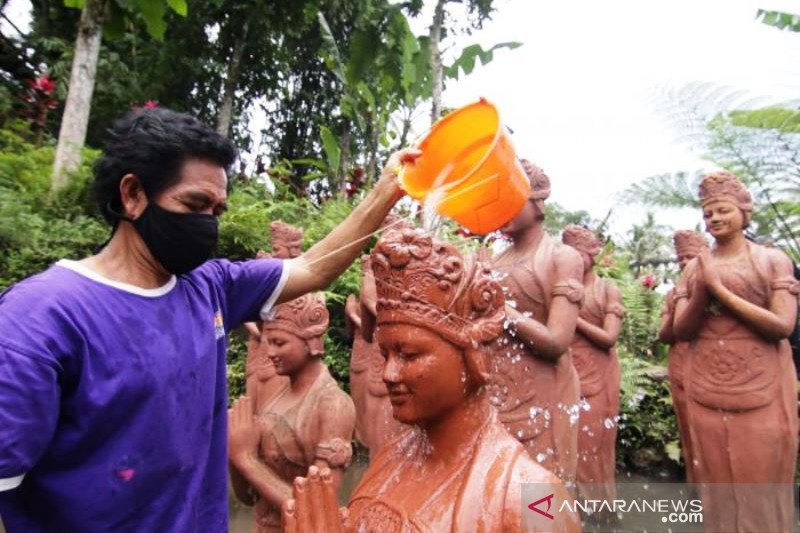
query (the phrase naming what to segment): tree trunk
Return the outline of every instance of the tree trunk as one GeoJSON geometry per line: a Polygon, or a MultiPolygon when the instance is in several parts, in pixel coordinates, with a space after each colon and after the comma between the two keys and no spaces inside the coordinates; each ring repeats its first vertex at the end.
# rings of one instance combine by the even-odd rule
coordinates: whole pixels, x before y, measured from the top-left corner
{"type": "Polygon", "coordinates": [[[430,39],[430,51],[431,65],[433,77],[431,117],[431,123],[437,122],[441,115],[441,101],[443,89],[443,68],[441,54],[440,44],[442,28],[444,23],[445,9],[445,4],[450,0],[438,0],[434,11],[434,15],[429,35],[430,39]]]}
{"type": "Polygon", "coordinates": [[[341,150],[340,161],[340,167],[343,176],[339,184],[340,185],[339,190],[340,194],[345,194],[347,189],[348,177],[349,177],[348,170],[350,167],[350,159],[351,155],[350,144],[350,132],[349,127],[346,126],[339,138],[339,146],[341,150]]]}
{"type": "Polygon", "coordinates": [[[234,96],[238,81],[243,53],[246,43],[249,25],[247,20],[242,28],[240,36],[235,42],[230,62],[227,69],[222,101],[220,107],[217,119],[217,125],[216,129],[219,134],[226,136],[229,134],[232,120],[234,96]]]}
{"type": "Polygon", "coordinates": [[[91,107],[91,101],[94,88],[104,20],[105,0],[86,0],[81,16],[70,77],[68,94],[61,123],[52,176],[52,190],[59,190],[68,184],[68,172],[74,171],[80,163],[80,151],[85,141],[91,107]]]}

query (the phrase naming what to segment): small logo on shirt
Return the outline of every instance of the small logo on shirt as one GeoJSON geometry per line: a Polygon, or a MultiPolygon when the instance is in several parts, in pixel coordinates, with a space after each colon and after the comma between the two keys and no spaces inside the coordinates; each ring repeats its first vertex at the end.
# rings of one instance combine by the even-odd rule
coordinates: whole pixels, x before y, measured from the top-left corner
{"type": "Polygon", "coordinates": [[[225,331],[223,319],[221,311],[217,311],[214,316],[214,323],[215,339],[218,340],[225,336],[225,331]]]}

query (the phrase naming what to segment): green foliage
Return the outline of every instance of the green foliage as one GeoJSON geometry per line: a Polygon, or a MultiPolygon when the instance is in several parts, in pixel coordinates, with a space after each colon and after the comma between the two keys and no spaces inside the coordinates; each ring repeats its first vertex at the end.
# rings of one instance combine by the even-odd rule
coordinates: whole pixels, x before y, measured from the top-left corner
{"type": "Polygon", "coordinates": [[[756,18],[761,20],[762,23],[771,26],[775,27],[781,30],[786,30],[794,32],[800,32],[800,15],[785,12],[770,10],[759,9],[756,18]]]}
{"type": "MultiPolygon", "coordinates": [[[[340,196],[334,197],[318,206],[303,196],[297,196],[286,184],[274,179],[275,193],[270,193],[265,183],[253,179],[235,182],[228,199],[229,209],[220,221],[220,238],[217,256],[241,260],[255,257],[258,250],[271,250],[269,223],[277,219],[304,228],[304,250],[308,249],[334,229],[353,210],[352,202],[340,196]]],[[[325,292],[331,323],[325,339],[325,361],[333,375],[346,391],[349,381],[350,340],[346,337],[344,319],[344,303],[348,294],[360,292],[360,268],[357,260],[343,275],[336,279],[325,292]]],[[[246,352],[244,340],[232,335],[230,339],[230,348],[234,353],[229,352],[228,361],[229,398],[237,397],[243,389],[246,352]]],[[[276,168],[272,174],[279,175],[281,170],[276,168]]]]}
{"type": "Polygon", "coordinates": [[[621,371],[620,414],[621,419],[618,434],[617,462],[622,466],[642,470],[658,467],[676,468],[678,463],[679,441],[677,424],[672,407],[672,400],[666,374],[666,369],[648,362],[629,353],[624,347],[620,347],[619,356],[621,371]]]}
{"type": "Polygon", "coordinates": [[[639,279],[627,278],[614,280],[621,292],[623,306],[626,312],[618,341],[618,346],[624,347],[626,353],[632,354],[636,358],[651,360],[662,358],[664,354],[663,349],[657,339],[660,325],[660,315],[663,302],[663,297],[654,290],[646,288],[639,279]]]}
{"type": "Polygon", "coordinates": [[[247,355],[246,336],[240,331],[233,331],[228,338],[228,344],[226,357],[227,379],[228,407],[232,404],[233,400],[245,394],[246,378],[246,367],[247,355]]]}
{"type": "Polygon", "coordinates": [[[74,175],[69,187],[54,195],[48,193],[51,167],[54,151],[53,146],[37,147],[27,142],[16,132],[8,129],[0,131],[0,290],[22,279],[45,269],[58,260],[64,258],[78,259],[89,254],[109,236],[109,228],[99,218],[92,204],[88,188],[91,177],[91,163],[97,154],[88,150],[84,152],[84,163],[74,175]]]}
{"type": "Polygon", "coordinates": [[[546,231],[552,235],[559,236],[564,227],[569,224],[574,224],[590,228],[597,228],[599,222],[591,217],[591,216],[586,210],[570,211],[555,202],[545,202],[545,215],[544,224],[546,231]]]}
{"type": "MultiPolygon", "coordinates": [[[[693,84],[686,87],[677,94],[678,110],[670,113],[684,117],[676,124],[680,129],[689,131],[684,137],[706,148],[705,158],[740,177],[747,186],[754,200],[754,210],[748,231],[755,239],[775,244],[788,252],[795,262],[800,261],[800,164],[797,155],[800,150],[800,114],[792,106],[755,107],[739,93],[723,87],[693,84]]],[[[699,173],[680,172],[675,174],[649,177],[630,187],[620,195],[620,202],[634,202],[657,207],[687,207],[698,208],[697,186],[701,177],[699,173]]]]}
{"type": "Polygon", "coordinates": [[[732,126],[740,126],[765,129],[773,129],[788,133],[800,133],[800,110],[776,106],[748,111],[731,111],[730,116],[732,126]]]}
{"type": "Polygon", "coordinates": [[[699,209],[700,204],[696,194],[698,184],[701,177],[698,173],[677,172],[673,174],[664,174],[651,176],[631,185],[619,195],[619,201],[623,203],[638,203],[650,206],[663,207],[694,207],[699,209]]]}
{"type": "Polygon", "coordinates": [[[493,60],[495,51],[504,48],[512,50],[522,46],[522,43],[516,42],[505,42],[496,44],[490,48],[485,50],[479,44],[475,44],[468,46],[463,49],[461,54],[451,65],[444,67],[444,72],[446,76],[458,80],[460,71],[469,76],[474,69],[476,61],[479,59],[482,65],[486,65],[493,60]]]}
{"type": "MultiPolygon", "coordinates": [[[[163,41],[166,28],[165,16],[169,9],[182,16],[186,17],[188,10],[186,0],[115,0],[106,4],[109,11],[109,19],[112,35],[119,36],[118,30],[126,25],[126,19],[140,17],[144,22],[149,35],[159,41],[163,41]]],[[[88,0],[64,0],[64,5],[69,8],[83,9],[88,0]]]]}

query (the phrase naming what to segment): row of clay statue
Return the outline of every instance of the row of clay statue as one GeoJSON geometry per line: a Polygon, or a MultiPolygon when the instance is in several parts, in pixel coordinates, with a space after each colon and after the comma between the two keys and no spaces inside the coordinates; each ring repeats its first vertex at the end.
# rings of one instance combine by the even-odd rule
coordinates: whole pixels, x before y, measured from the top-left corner
{"type": "MultiPolygon", "coordinates": [[[[493,259],[486,251],[465,255],[401,219],[388,218],[374,251],[363,259],[361,294],[347,298],[346,321],[354,337],[350,369],[352,398],[339,389],[321,359],[329,317],[322,294],[311,294],[277,307],[271,320],[250,327],[246,395],[235,402],[228,419],[233,490],[241,501],[255,506],[256,530],[293,532],[522,531],[522,483],[549,483],[558,500],[576,495],[589,499],[615,499],[615,446],[619,404],[620,369],[614,348],[624,314],[618,288],[593,273],[594,260],[603,245],[589,229],[568,225],[559,243],[543,230],[544,201],[550,194],[550,180],[536,165],[523,161],[533,191],[523,210],[502,229],[513,244],[493,259]],[[346,509],[338,509],[337,491],[352,454],[352,435],[370,450],[370,464],[346,509]]],[[[702,180],[700,195],[706,227],[716,243],[712,251],[701,234],[685,231],[675,233],[675,248],[684,274],[667,299],[660,338],[671,344],[669,370],[688,480],[701,483],[786,483],[785,489],[739,499],[733,489],[701,487],[707,531],[789,531],[792,518],[792,489],[798,434],[794,370],[787,340],[796,316],[798,287],[789,258],[780,252],[748,242],[743,233],[753,209],[749,194],[735,175],[715,172],[702,180]]],[[[272,225],[273,256],[286,259],[299,255],[302,231],[276,221],[272,225]]],[[[547,531],[580,531],[580,520],[572,513],[558,513],[547,531]]]]}

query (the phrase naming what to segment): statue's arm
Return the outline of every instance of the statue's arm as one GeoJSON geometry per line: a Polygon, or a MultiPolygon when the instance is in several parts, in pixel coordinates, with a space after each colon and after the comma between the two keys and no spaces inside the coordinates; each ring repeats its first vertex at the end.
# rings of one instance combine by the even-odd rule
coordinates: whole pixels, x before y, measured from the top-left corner
{"type": "Polygon", "coordinates": [[[272,470],[255,454],[246,454],[248,455],[236,458],[231,458],[231,462],[235,468],[241,475],[244,481],[250,485],[260,496],[271,504],[278,507],[282,506],[284,502],[289,500],[292,495],[292,489],[291,485],[282,479],[272,470]]]}
{"type": "Polygon", "coordinates": [[[369,256],[362,257],[362,281],[360,299],[360,314],[362,321],[361,335],[368,342],[373,342],[373,337],[376,324],[377,308],[377,290],[376,283],[369,256]]]}
{"type": "Polygon", "coordinates": [[[615,345],[621,330],[623,311],[621,303],[621,294],[618,288],[610,283],[606,283],[606,306],[604,320],[602,327],[594,325],[580,317],[577,320],[577,330],[581,332],[588,340],[601,349],[608,350],[615,345]]]}
{"type": "Polygon", "coordinates": [[[234,466],[232,462],[229,462],[229,472],[230,474],[232,487],[235,495],[240,502],[251,506],[255,504],[257,500],[251,486],[239,471],[237,467],[234,466]]]}
{"type": "Polygon", "coordinates": [[[360,312],[360,303],[358,297],[354,294],[349,294],[346,300],[345,307],[345,327],[348,338],[353,338],[355,334],[357,334],[362,326],[360,312]]]}
{"type": "Polygon", "coordinates": [[[766,339],[776,341],[789,337],[795,326],[797,315],[797,295],[798,287],[793,275],[793,266],[790,258],[778,250],[762,249],[762,253],[769,253],[770,273],[770,297],[769,308],[763,308],[737,295],[724,286],[721,282],[710,284],[709,290],[723,306],[766,339]]]}
{"type": "Polygon", "coordinates": [[[506,307],[508,315],[515,324],[515,329],[518,336],[534,354],[551,361],[557,361],[567,350],[572,341],[577,323],[579,308],[583,298],[582,272],[583,272],[582,260],[578,252],[563,245],[554,251],[550,306],[546,325],[530,317],[526,317],[511,306],[506,307]]]}
{"type": "Polygon", "coordinates": [[[666,296],[660,319],[659,338],[660,341],[667,344],[672,344],[675,340],[675,335],[673,331],[674,303],[674,295],[675,289],[672,289],[666,296]]]}
{"type": "Polygon", "coordinates": [[[262,498],[279,507],[292,496],[292,487],[282,479],[263,463],[258,454],[258,448],[262,429],[253,415],[253,403],[251,398],[245,396],[235,401],[229,412],[228,423],[229,458],[232,473],[234,469],[240,477],[236,482],[232,476],[232,483],[239,483],[239,488],[248,492],[247,485],[251,486],[262,498]]]}
{"type": "Polygon", "coordinates": [[[708,304],[708,291],[702,279],[701,268],[696,257],[688,264],[675,289],[675,311],[672,328],[675,337],[689,340],[694,337],[703,321],[705,309],[708,304]]]}
{"type": "Polygon", "coordinates": [[[341,391],[338,390],[321,398],[318,411],[319,437],[315,449],[315,458],[313,464],[320,469],[329,469],[333,488],[338,492],[344,473],[344,469],[349,465],[352,455],[352,441],[356,417],[354,405],[350,397],[341,391]]]}

